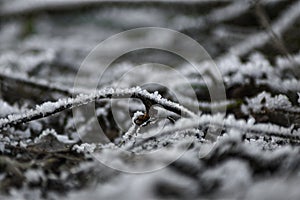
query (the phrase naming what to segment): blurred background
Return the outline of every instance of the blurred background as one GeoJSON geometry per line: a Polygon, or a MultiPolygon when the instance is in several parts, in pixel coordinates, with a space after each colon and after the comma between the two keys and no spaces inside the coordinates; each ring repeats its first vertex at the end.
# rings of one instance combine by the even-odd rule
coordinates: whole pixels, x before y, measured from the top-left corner
{"type": "MultiPolygon", "coordinates": [[[[216,64],[223,76],[227,100],[220,102],[212,102],[206,84],[200,76],[189,71],[185,60],[166,52],[150,49],[130,52],[117,59],[106,73],[102,87],[113,85],[124,73],[145,62],[155,62],[169,65],[187,77],[197,96],[197,100],[185,99],[185,106],[201,108],[201,122],[210,119],[220,122],[212,114],[211,109],[220,110],[227,108],[225,123],[215,149],[207,158],[199,158],[199,150],[202,145],[212,145],[211,141],[202,137],[206,135],[208,127],[205,122],[199,127],[173,131],[181,134],[172,138],[158,137],[145,146],[136,149],[136,151],[150,151],[169,143],[175,146],[187,136],[196,139],[184,156],[166,168],[157,172],[138,175],[121,173],[98,163],[89,153],[79,140],[72,119],[72,112],[68,110],[52,116],[27,123],[18,124],[0,132],[0,199],[57,199],[61,198],[72,199],[200,199],[204,198],[221,199],[300,199],[300,193],[298,189],[299,175],[300,110],[299,106],[300,78],[300,1],[292,0],[238,0],[234,1],[216,0],[181,1],[169,0],[139,1],[103,0],[0,0],[0,117],[5,118],[10,114],[21,113],[42,103],[72,96],[75,77],[81,64],[88,54],[102,41],[115,34],[131,29],[143,27],[161,27],[178,31],[189,36],[201,44],[216,64]],[[60,139],[62,135],[73,141],[71,146],[60,139]],[[39,138],[47,134],[49,138],[39,138]]],[[[130,109],[120,102],[119,120],[123,121],[125,128],[120,128],[114,121],[110,105],[105,102],[96,102],[97,118],[105,133],[111,141],[117,143],[132,123],[131,118],[122,115],[122,109],[129,109],[131,117],[135,111],[144,109],[140,102],[132,103],[130,109]]],[[[99,147],[99,155],[120,161],[122,165],[135,165],[130,158],[104,151],[99,147]]],[[[79,81],[83,89],[98,78],[94,72],[97,68],[86,71],[79,81]]],[[[151,92],[158,91],[166,98],[175,102],[178,100],[165,87],[153,86],[145,88],[151,92]]],[[[146,81],[150,75],[165,79],[160,71],[146,70],[136,76],[146,81]]],[[[174,89],[184,97],[186,91],[179,81],[174,81],[174,89]]],[[[133,80],[127,80],[123,87],[135,87],[133,80]]],[[[155,158],[149,157],[149,162],[140,165],[155,165],[155,158]]],[[[208,64],[199,62],[204,71],[212,67],[208,64]]],[[[89,124],[81,124],[81,131],[89,130],[89,124]]],[[[127,39],[133,42],[141,36],[127,39]]],[[[108,57],[113,48],[106,51],[108,57]]],[[[203,75],[209,77],[209,72],[203,75]]],[[[172,124],[169,119],[166,124],[172,124]]],[[[173,155],[166,153],[166,157],[173,155]]]]}

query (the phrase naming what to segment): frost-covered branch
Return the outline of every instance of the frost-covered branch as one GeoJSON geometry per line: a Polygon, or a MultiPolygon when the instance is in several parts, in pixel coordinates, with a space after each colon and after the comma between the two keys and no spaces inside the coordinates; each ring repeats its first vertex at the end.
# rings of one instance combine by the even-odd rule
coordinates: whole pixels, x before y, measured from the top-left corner
{"type": "Polygon", "coordinates": [[[138,98],[143,102],[146,108],[146,111],[148,111],[152,105],[158,104],[164,108],[168,110],[184,117],[194,117],[197,115],[180,105],[163,98],[157,93],[150,93],[138,87],[135,88],[127,89],[106,89],[95,92],[91,94],[81,94],[73,98],[60,99],[55,102],[47,102],[37,106],[35,108],[19,114],[12,114],[4,118],[0,119],[0,129],[6,127],[39,119],[58,113],[64,110],[71,109],[92,102],[96,100],[107,99],[138,98]]]}

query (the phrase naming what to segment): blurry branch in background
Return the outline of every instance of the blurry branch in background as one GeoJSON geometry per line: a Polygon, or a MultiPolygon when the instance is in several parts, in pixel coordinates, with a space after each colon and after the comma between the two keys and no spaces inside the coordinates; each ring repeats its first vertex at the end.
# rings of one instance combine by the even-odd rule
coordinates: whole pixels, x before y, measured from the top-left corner
{"type": "Polygon", "coordinates": [[[291,66],[293,66],[292,69],[296,76],[300,76],[299,64],[296,61],[291,55],[285,45],[280,35],[273,30],[271,24],[270,26],[269,20],[265,11],[260,2],[260,0],[258,0],[255,5],[255,10],[256,14],[260,21],[263,27],[264,27],[274,43],[274,46],[282,53],[284,57],[286,57],[289,62],[290,62],[291,66]]]}
{"type": "Polygon", "coordinates": [[[30,78],[23,74],[9,73],[4,73],[0,72],[0,81],[2,84],[6,84],[8,82],[12,82],[15,84],[19,84],[21,85],[39,89],[43,91],[52,92],[56,92],[65,95],[71,95],[74,93],[70,90],[72,89],[65,88],[61,85],[52,84],[47,81],[32,77],[30,77],[30,78]]]}
{"type": "Polygon", "coordinates": [[[249,10],[250,6],[250,4],[240,1],[235,1],[224,7],[212,9],[209,13],[202,16],[196,18],[195,21],[191,21],[190,23],[182,25],[184,27],[180,28],[180,31],[184,31],[193,28],[197,27],[197,29],[203,29],[203,28],[211,26],[234,18],[244,13],[249,10]]]}
{"type": "MultiPolygon", "coordinates": [[[[297,1],[287,7],[271,25],[270,23],[270,29],[274,31],[275,33],[279,35],[281,34],[289,28],[297,19],[300,15],[300,1],[297,1]]],[[[264,32],[266,31],[262,31],[253,34],[241,42],[233,46],[229,49],[230,53],[232,53],[238,56],[242,56],[248,53],[255,48],[256,48],[260,47],[264,45],[272,38],[270,34],[266,33],[264,32]]],[[[228,54],[224,55],[226,57],[227,55],[228,54]]]]}
{"type": "MultiPolygon", "coordinates": [[[[249,11],[252,6],[252,2],[251,0],[247,0],[245,1],[232,1],[229,5],[219,8],[213,9],[211,12],[204,16],[203,16],[206,22],[207,20],[207,25],[212,25],[218,23],[219,23],[233,19],[249,11]]],[[[269,3],[275,3],[279,0],[264,0],[260,2],[262,3],[260,4],[265,5],[269,3]]]]}
{"type": "Polygon", "coordinates": [[[36,0],[31,0],[23,1],[17,0],[12,2],[7,3],[3,3],[2,8],[0,8],[0,17],[8,17],[22,15],[29,15],[34,13],[38,13],[48,11],[55,11],[76,10],[88,7],[101,6],[107,5],[124,4],[124,5],[131,4],[145,4],[150,5],[152,4],[157,5],[161,4],[162,5],[167,5],[171,3],[180,5],[185,4],[201,4],[212,3],[208,0],[190,0],[186,1],[178,0],[153,0],[149,1],[145,0],[83,0],[85,1],[79,0],[68,0],[64,1],[56,0],[42,0],[44,1],[36,0]]]}
{"type": "Polygon", "coordinates": [[[269,22],[270,21],[264,9],[261,4],[261,1],[259,0],[255,2],[255,12],[261,24],[266,30],[268,34],[270,34],[272,41],[273,39],[274,45],[286,58],[290,60],[290,62],[293,62],[292,58],[285,45],[281,38],[281,36],[275,33],[275,32],[272,28],[269,22]]]}

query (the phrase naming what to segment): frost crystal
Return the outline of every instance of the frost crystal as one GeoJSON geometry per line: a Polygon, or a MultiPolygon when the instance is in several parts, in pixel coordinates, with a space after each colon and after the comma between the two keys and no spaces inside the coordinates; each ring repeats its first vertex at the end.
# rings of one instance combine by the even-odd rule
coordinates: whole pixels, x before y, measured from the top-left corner
{"type": "Polygon", "coordinates": [[[292,105],[287,96],[281,94],[274,97],[271,97],[271,94],[270,94],[266,92],[262,92],[255,97],[247,100],[248,107],[252,109],[253,111],[257,112],[259,111],[264,107],[271,109],[274,108],[291,108],[292,106],[292,105]]]}
{"type": "Polygon", "coordinates": [[[73,150],[77,152],[78,153],[93,153],[96,148],[96,146],[97,145],[93,144],[84,143],[80,145],[75,144],[72,149],[73,150]]]}
{"type": "Polygon", "coordinates": [[[47,129],[43,131],[39,137],[35,139],[35,141],[36,143],[42,141],[43,138],[49,135],[50,135],[54,136],[57,140],[63,143],[67,143],[66,144],[70,143],[74,143],[75,141],[69,139],[68,136],[62,135],[58,135],[54,129],[47,129]]]}

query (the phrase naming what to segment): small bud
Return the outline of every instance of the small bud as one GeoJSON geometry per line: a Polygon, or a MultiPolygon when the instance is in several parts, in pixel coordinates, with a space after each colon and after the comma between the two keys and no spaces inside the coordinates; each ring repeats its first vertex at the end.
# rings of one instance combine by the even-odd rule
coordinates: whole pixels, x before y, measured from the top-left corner
{"type": "Polygon", "coordinates": [[[146,112],[145,114],[136,116],[135,115],[133,121],[136,125],[140,126],[142,125],[150,119],[150,117],[146,112]]]}

